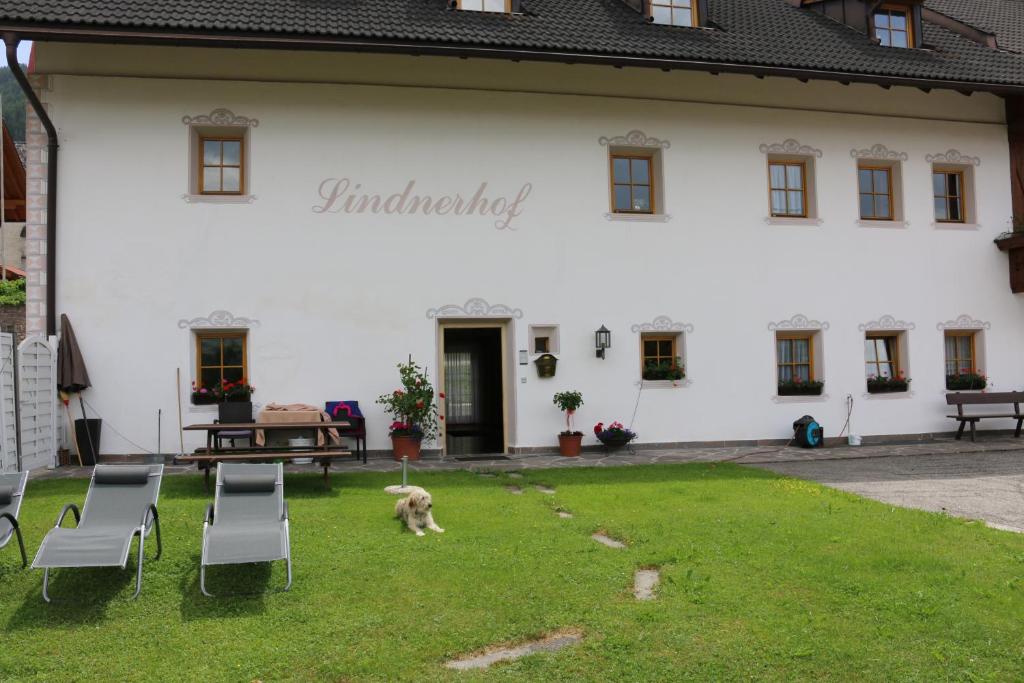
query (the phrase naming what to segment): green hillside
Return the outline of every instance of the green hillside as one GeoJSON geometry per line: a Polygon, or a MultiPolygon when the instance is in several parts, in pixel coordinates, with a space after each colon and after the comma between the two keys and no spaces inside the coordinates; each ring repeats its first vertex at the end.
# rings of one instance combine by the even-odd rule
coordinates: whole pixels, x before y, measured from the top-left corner
{"type": "Polygon", "coordinates": [[[2,101],[2,116],[9,129],[14,141],[25,141],[25,99],[8,66],[0,67],[0,101],[2,101]]]}

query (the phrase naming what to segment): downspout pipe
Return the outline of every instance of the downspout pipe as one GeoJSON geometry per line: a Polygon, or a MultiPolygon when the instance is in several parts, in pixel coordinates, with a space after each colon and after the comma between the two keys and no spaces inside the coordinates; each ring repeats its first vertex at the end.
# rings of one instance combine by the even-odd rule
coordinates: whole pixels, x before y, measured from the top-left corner
{"type": "Polygon", "coordinates": [[[47,161],[46,256],[46,329],[48,337],[56,334],[56,298],[57,186],[58,138],[56,129],[42,104],[29,82],[17,59],[17,49],[21,39],[16,34],[4,33],[2,37],[6,47],[7,64],[45,130],[48,140],[47,161]]]}

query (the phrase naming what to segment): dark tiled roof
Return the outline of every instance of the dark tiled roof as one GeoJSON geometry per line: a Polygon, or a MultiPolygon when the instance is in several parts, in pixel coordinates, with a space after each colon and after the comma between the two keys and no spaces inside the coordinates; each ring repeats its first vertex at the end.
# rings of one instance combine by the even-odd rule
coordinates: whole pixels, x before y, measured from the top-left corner
{"type": "Polygon", "coordinates": [[[977,28],[996,35],[1000,47],[1009,50],[1024,53],[1024,0],[927,0],[926,5],[930,8],[977,28]]]}
{"type": "MultiPolygon", "coordinates": [[[[864,35],[812,11],[795,7],[784,0],[709,0],[711,21],[719,29],[703,30],[652,25],[620,0],[523,0],[523,15],[449,11],[445,0],[89,0],[0,0],[0,25],[41,24],[74,27],[266,36],[282,36],[369,42],[397,42],[423,45],[573,54],[590,56],[707,63],[712,71],[716,64],[846,73],[896,79],[918,79],[994,85],[1024,86],[1024,56],[988,48],[934,24],[924,25],[924,41],[934,50],[898,50],[875,45],[864,35]]],[[[1009,5],[1018,9],[1023,0],[929,0],[929,5],[1009,5]]],[[[1020,40],[1024,27],[1012,25],[1005,30],[1020,40]]],[[[1001,13],[994,8],[986,17],[993,22],[1001,13]]]]}

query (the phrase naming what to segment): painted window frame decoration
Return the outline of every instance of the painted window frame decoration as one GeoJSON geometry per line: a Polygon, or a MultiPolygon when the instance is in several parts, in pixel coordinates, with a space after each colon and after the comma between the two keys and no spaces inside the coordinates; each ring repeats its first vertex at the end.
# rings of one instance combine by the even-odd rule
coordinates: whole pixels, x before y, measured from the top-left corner
{"type": "Polygon", "coordinates": [[[649,21],[654,24],[679,27],[697,27],[701,25],[701,9],[699,0],[647,0],[647,14],[649,21]],[[677,16],[681,18],[685,15],[686,21],[677,21],[677,16]]]}
{"type": "Polygon", "coordinates": [[[863,335],[866,392],[864,398],[897,398],[912,396],[911,385],[909,343],[909,332],[916,327],[914,323],[900,320],[888,314],[858,326],[863,335]],[[890,360],[878,362],[873,372],[871,366],[873,362],[869,355],[868,342],[873,340],[892,340],[887,349],[890,360]],[[882,378],[880,367],[882,363],[888,364],[891,369],[889,378],[882,378]],[[872,381],[872,377],[883,379],[872,381]]]}
{"type": "Polygon", "coordinates": [[[181,121],[186,127],[189,145],[187,183],[186,192],[181,196],[187,203],[251,203],[257,198],[253,191],[252,136],[251,131],[260,125],[257,119],[236,114],[225,108],[217,108],[206,114],[184,116],[181,121]],[[238,142],[238,164],[205,164],[205,144],[207,142],[238,142]],[[239,189],[224,190],[222,186],[208,190],[204,186],[204,181],[209,169],[220,169],[225,168],[238,168],[239,189]]]}
{"type": "Polygon", "coordinates": [[[639,383],[651,387],[683,387],[692,384],[687,348],[687,336],[694,331],[694,324],[678,322],[666,315],[658,315],[652,320],[631,325],[631,332],[637,335],[637,352],[639,383]],[[666,377],[648,377],[647,361],[650,356],[646,353],[645,344],[650,341],[670,343],[669,355],[659,354],[658,357],[670,361],[671,365],[666,370],[666,377]]]}
{"type": "MultiPolygon", "coordinates": [[[[633,130],[624,135],[603,136],[598,139],[599,144],[607,149],[606,168],[607,172],[608,211],[604,214],[606,219],[612,221],[668,222],[672,217],[663,211],[666,205],[665,187],[665,153],[671,146],[670,141],[648,136],[640,130],[633,130]],[[624,185],[628,183],[616,183],[616,159],[646,159],[649,184],[649,208],[619,210],[616,200],[616,185],[624,185]]],[[[632,190],[633,184],[629,184],[631,205],[633,199],[632,190]]],[[[630,166],[630,180],[632,180],[632,160],[630,166]]]]}
{"type": "Polygon", "coordinates": [[[985,335],[991,327],[990,323],[975,319],[965,314],[951,320],[936,324],[937,330],[943,333],[943,369],[946,391],[980,391],[988,387],[988,381],[983,369],[986,363],[985,344],[985,335]],[[963,339],[967,340],[967,353],[962,355],[964,348],[960,344],[963,339]],[[953,341],[954,356],[950,357],[950,341],[953,341]]]}
{"type": "Polygon", "coordinates": [[[829,398],[825,392],[824,333],[830,326],[828,322],[811,319],[802,314],[797,314],[789,319],[770,323],[767,328],[772,334],[772,366],[776,390],[772,400],[778,402],[824,401],[829,398]],[[799,374],[799,381],[794,381],[793,369],[807,366],[806,376],[799,374]],[[803,342],[806,353],[796,354],[796,342],[803,342]],[[783,371],[786,367],[791,369],[789,375],[783,371]],[[789,346],[788,356],[783,350],[789,346]],[[796,360],[785,360],[790,357],[796,360]]]}
{"type": "Polygon", "coordinates": [[[779,143],[759,145],[759,152],[765,156],[766,205],[768,210],[765,222],[770,224],[797,225],[813,224],[819,226],[822,222],[818,214],[816,189],[816,162],[823,157],[822,151],[791,138],[779,143]],[[788,169],[784,178],[786,190],[779,185],[774,177],[774,169],[780,167],[787,169],[798,166],[802,169],[799,187],[790,188],[788,169]],[[802,205],[799,212],[789,212],[789,200],[792,193],[801,192],[802,205]],[[775,199],[778,192],[786,192],[786,212],[776,210],[775,199]]]}
{"type": "Polygon", "coordinates": [[[871,15],[872,34],[881,46],[889,48],[904,49],[917,47],[916,39],[914,9],[909,5],[890,3],[884,3],[874,9],[871,15]],[[898,27],[898,19],[902,20],[902,28],[898,27]]]}

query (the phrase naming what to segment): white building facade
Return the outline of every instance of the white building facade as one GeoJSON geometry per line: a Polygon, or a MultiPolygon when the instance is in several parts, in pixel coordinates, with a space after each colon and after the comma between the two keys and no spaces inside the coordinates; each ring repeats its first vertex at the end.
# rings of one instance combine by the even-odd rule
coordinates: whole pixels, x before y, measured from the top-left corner
{"type": "MultiPolygon", "coordinates": [[[[186,423],[211,421],[217,408],[190,404],[190,384],[203,381],[197,336],[242,337],[242,361],[257,404],[358,400],[367,418],[370,450],[386,450],[389,419],[373,400],[398,386],[395,365],[409,357],[427,366],[439,388],[458,371],[494,400],[487,420],[500,426],[500,439],[483,450],[552,449],[565,421],[551,401],[556,390],[582,391],[577,428],[620,420],[649,445],[789,439],[794,419],[812,413],[833,437],[843,429],[867,436],[928,435],[953,431],[945,400],[949,367],[985,374],[990,391],[1024,387],[1024,301],[1008,288],[1006,257],[992,245],[1013,215],[1005,100],[997,94],[768,77],[442,57],[39,42],[32,74],[60,138],[56,309],[73,320],[94,384],[89,400],[97,412],[134,443],[156,450],[156,412],[173,417],[180,397],[186,423]],[[462,328],[496,330],[480,338],[491,369],[458,370],[462,328]],[[937,208],[936,174],[954,174],[960,186],[954,222],[937,208]],[[677,358],[684,378],[643,380],[645,362],[677,358]],[[867,376],[894,374],[911,380],[907,392],[870,393],[867,376]],[[780,377],[824,382],[820,395],[780,395],[780,377]],[[198,159],[204,140],[231,141],[212,166],[198,159]],[[559,359],[554,377],[541,378],[534,362],[545,350],[559,359]],[[875,220],[863,208],[884,193],[889,217],[875,220]],[[211,171],[239,194],[205,194],[211,171]],[[603,359],[595,354],[595,331],[604,325],[612,335],[603,359]],[[624,179],[614,159],[641,159],[643,167],[624,179]],[[862,184],[880,169],[886,190],[862,184]],[[635,211],[617,211],[624,186],[635,211]],[[802,177],[786,187],[786,167],[802,177]]],[[[45,261],[29,250],[30,286],[46,283],[45,261]]],[[[136,452],[134,444],[105,432],[103,453],[136,452]]],[[[41,129],[30,126],[30,162],[45,158],[41,129]]]]}

